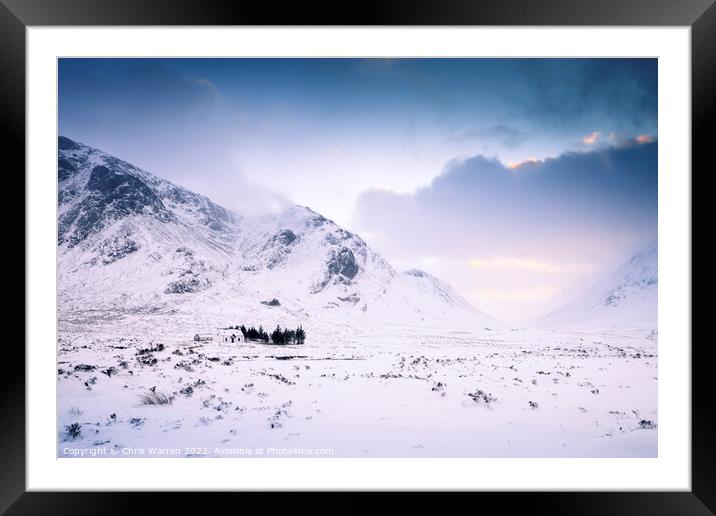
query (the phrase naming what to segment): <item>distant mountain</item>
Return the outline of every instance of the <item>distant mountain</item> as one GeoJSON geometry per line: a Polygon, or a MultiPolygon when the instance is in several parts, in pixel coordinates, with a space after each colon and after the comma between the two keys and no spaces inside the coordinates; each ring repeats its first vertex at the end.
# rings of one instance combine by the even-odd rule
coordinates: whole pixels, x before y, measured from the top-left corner
{"type": "Polygon", "coordinates": [[[359,237],[308,208],[296,205],[276,214],[247,218],[220,206],[208,198],[171,183],[91,147],[60,136],[58,162],[58,229],[60,313],[109,310],[124,314],[161,312],[206,315],[230,323],[295,324],[363,329],[386,323],[416,329],[427,326],[478,329],[498,322],[474,308],[448,285],[424,272],[414,270],[401,274],[359,237]]]}
{"type": "Polygon", "coordinates": [[[658,315],[657,309],[658,289],[658,255],[657,242],[652,242],[614,272],[593,286],[576,300],[537,321],[540,325],[555,326],[571,326],[578,325],[585,328],[614,326],[625,327],[656,328],[658,315]]]}

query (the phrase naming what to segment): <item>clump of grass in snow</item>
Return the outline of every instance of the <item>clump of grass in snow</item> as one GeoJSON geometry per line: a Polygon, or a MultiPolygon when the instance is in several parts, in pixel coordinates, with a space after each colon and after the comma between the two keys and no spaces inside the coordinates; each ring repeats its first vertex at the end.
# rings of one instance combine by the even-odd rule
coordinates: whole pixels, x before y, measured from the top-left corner
{"type": "Polygon", "coordinates": [[[645,420],[643,419],[639,421],[639,428],[642,429],[656,429],[656,425],[653,421],[649,420],[645,420]]]}
{"type": "Polygon", "coordinates": [[[493,402],[497,401],[497,398],[490,393],[486,393],[480,389],[478,389],[473,393],[468,393],[468,396],[474,400],[477,403],[481,401],[485,403],[488,406],[493,402]]]}
{"type": "Polygon", "coordinates": [[[66,432],[67,436],[70,440],[75,440],[81,438],[81,426],[77,421],[65,427],[66,432]]]}
{"type": "Polygon", "coordinates": [[[167,405],[173,403],[173,397],[170,397],[163,393],[154,391],[150,391],[139,396],[139,403],[142,405],[167,405]]]}

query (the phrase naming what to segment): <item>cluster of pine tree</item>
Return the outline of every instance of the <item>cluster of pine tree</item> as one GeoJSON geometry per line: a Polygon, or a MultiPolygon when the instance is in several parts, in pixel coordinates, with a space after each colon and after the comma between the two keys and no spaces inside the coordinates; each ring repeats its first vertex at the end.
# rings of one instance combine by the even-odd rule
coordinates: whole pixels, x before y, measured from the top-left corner
{"type": "Polygon", "coordinates": [[[248,341],[254,341],[268,343],[270,338],[274,344],[304,344],[306,337],[305,330],[300,326],[294,330],[288,329],[282,329],[277,325],[276,329],[270,335],[260,326],[256,328],[252,326],[247,329],[244,324],[231,327],[228,328],[240,330],[244,337],[248,341]]]}
{"type": "Polygon", "coordinates": [[[306,336],[305,332],[301,326],[294,330],[288,329],[281,329],[279,325],[277,325],[276,329],[272,332],[271,337],[273,344],[304,344],[306,336]]]}
{"type": "Polygon", "coordinates": [[[242,334],[247,341],[258,341],[266,343],[269,341],[269,336],[267,332],[263,330],[262,325],[257,329],[252,326],[247,329],[243,324],[240,326],[236,325],[234,328],[240,330],[242,334]]]}

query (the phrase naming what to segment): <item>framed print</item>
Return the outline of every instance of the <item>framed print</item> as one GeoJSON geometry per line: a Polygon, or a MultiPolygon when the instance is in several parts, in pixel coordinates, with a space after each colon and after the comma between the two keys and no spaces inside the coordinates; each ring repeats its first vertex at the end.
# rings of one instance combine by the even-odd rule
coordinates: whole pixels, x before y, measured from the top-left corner
{"type": "Polygon", "coordinates": [[[619,4],[619,10],[557,1],[516,11],[494,3],[400,9],[397,2],[359,12],[351,22],[329,12],[268,13],[247,4],[92,3],[3,2],[3,110],[9,153],[26,172],[26,347],[9,349],[14,367],[3,395],[5,413],[14,415],[3,429],[3,507],[13,514],[42,511],[78,512],[127,512],[141,495],[86,491],[425,490],[458,491],[531,491],[507,505],[526,503],[544,513],[581,512],[709,513],[714,506],[707,349],[692,341],[691,266],[692,168],[705,158],[704,128],[713,112],[714,7],[708,2],[619,4]],[[544,491],[572,491],[559,498],[544,491]]]}

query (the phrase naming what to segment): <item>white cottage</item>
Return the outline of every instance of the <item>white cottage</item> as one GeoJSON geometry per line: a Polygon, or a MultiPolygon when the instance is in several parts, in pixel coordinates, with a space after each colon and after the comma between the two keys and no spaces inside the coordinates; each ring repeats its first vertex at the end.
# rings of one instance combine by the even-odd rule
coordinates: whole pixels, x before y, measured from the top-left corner
{"type": "Polygon", "coordinates": [[[236,344],[246,342],[242,333],[239,329],[227,328],[217,328],[215,332],[214,339],[216,341],[223,344],[236,344]]]}

